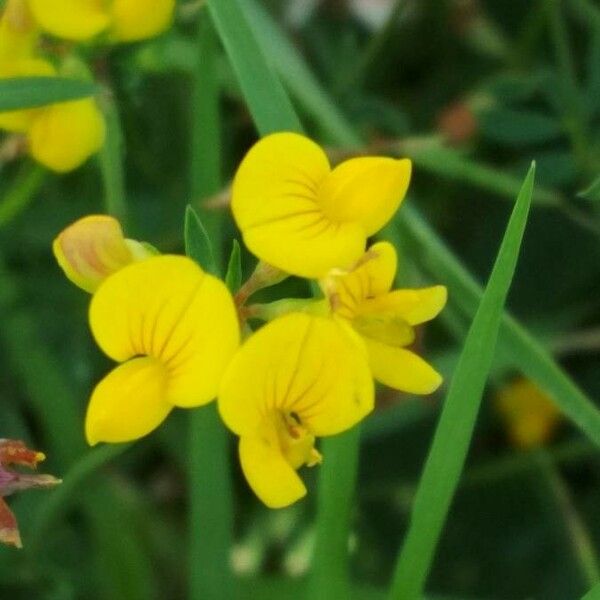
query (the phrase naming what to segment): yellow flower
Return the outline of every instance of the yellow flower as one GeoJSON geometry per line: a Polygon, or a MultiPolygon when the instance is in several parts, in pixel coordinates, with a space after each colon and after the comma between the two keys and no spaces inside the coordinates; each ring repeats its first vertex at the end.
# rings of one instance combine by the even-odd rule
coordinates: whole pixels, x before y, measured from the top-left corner
{"type": "Polygon", "coordinates": [[[111,40],[119,42],[135,41],[155,36],[169,27],[171,23],[175,6],[175,0],[154,0],[150,3],[143,0],[29,0],[30,7],[39,26],[49,33],[58,37],[78,41],[87,40],[105,32],[111,40]]]}
{"type": "Polygon", "coordinates": [[[309,278],[321,278],[332,268],[350,268],[364,253],[367,238],[383,227],[397,210],[407,190],[411,172],[411,161],[379,157],[364,157],[347,160],[332,170],[324,151],[309,139],[298,134],[282,132],[265,137],[250,150],[240,165],[234,180],[232,194],[232,210],[247,247],[260,259],[288,273],[309,278]]]}
{"type": "MultiPolygon", "coordinates": [[[[66,172],[77,168],[103,145],[105,134],[104,120],[94,100],[86,98],[33,109],[19,110],[0,113],[0,129],[26,134],[30,153],[33,158],[46,167],[57,172],[66,172]]],[[[39,76],[56,76],[57,72],[52,64],[37,55],[39,33],[24,0],[10,0],[0,20],[0,78],[39,76]]]]}
{"type": "Polygon", "coordinates": [[[523,378],[519,378],[502,389],[496,397],[496,407],[506,425],[508,434],[511,442],[516,448],[527,449],[537,447],[550,440],[560,422],[561,416],[559,411],[550,398],[531,381],[523,378]]]}
{"type": "Polygon", "coordinates": [[[92,394],[86,417],[86,437],[91,446],[101,441],[117,443],[137,439],[154,430],[167,416],[173,407],[189,408],[208,403],[215,398],[224,371],[239,344],[239,325],[231,294],[220,280],[206,273],[190,259],[180,256],[165,255],[130,264],[104,280],[92,298],[89,315],[91,330],[98,345],[110,358],[121,363],[98,384],[92,394]]]}
{"type": "Polygon", "coordinates": [[[379,382],[396,389],[417,394],[426,394],[435,391],[442,382],[441,376],[427,363],[413,352],[406,349],[415,339],[414,326],[433,319],[443,308],[448,297],[445,286],[435,286],[431,288],[391,290],[397,269],[397,256],[394,247],[385,241],[372,246],[354,269],[348,272],[335,271],[322,281],[321,285],[329,300],[332,312],[339,317],[347,320],[365,342],[373,375],[379,382]]]}
{"type": "Polygon", "coordinates": [[[141,242],[125,238],[120,223],[114,218],[107,215],[91,215],[80,219],[62,231],[53,242],[53,252],[57,261],[70,281],[85,291],[93,293],[107,277],[131,263],[147,259],[157,253],[141,242]]]}
{"type": "Polygon", "coordinates": [[[364,345],[345,323],[332,319],[293,312],[269,323],[248,339],[233,359],[222,380],[218,402],[220,413],[227,426],[240,437],[239,450],[242,469],[255,494],[269,507],[276,508],[287,506],[305,495],[307,490],[296,471],[303,465],[311,466],[321,462],[320,454],[314,449],[315,437],[334,435],[352,427],[372,410],[374,399],[373,381],[369,370],[364,345]]]}

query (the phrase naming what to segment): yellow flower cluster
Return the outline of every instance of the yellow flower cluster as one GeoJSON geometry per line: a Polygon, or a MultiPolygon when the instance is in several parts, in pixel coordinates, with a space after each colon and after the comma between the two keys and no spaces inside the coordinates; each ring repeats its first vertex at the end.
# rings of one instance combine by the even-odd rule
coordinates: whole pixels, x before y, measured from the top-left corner
{"type": "Polygon", "coordinates": [[[322,149],[304,136],[282,132],[259,140],[242,162],[233,184],[232,211],[248,247],[262,262],[234,299],[221,281],[184,256],[161,256],[141,242],[125,239],[119,224],[108,216],[86,217],[63,231],[54,242],[54,253],[69,279],[93,294],[89,314],[91,330],[100,348],[119,364],[94,389],[85,421],[88,442],[119,442],[139,438],[156,428],[174,407],[196,407],[217,398],[220,415],[228,428],[238,435],[242,470],[257,496],[269,507],[285,507],[307,494],[297,469],[322,462],[315,445],[316,437],[336,435],[358,424],[374,407],[374,379],[399,390],[422,394],[433,392],[442,382],[438,373],[411,350],[416,326],[437,316],[447,300],[444,286],[410,290],[392,290],[398,261],[393,246],[383,241],[366,248],[368,238],[384,226],[397,210],[409,185],[410,161],[373,157],[351,159],[332,169],[322,149]],[[243,305],[256,288],[281,280],[281,273],[317,279],[325,297],[318,300],[280,300],[277,309],[262,311],[268,322],[240,344],[240,324],[254,309],[243,305]]]}
{"type": "MultiPolygon", "coordinates": [[[[0,18],[0,79],[28,77],[72,77],[68,67],[71,56],[61,50],[60,60],[41,50],[41,36],[45,33],[65,39],[78,41],[89,40],[103,33],[109,42],[122,42],[143,39],[160,33],[170,24],[176,0],[155,0],[151,11],[142,0],[109,0],[100,2],[96,0],[9,0],[0,18]]],[[[94,99],[86,99],[58,103],[40,108],[0,112],[0,129],[24,135],[29,153],[38,162],[55,172],[66,172],[75,169],[101,148],[105,135],[104,119],[94,99]]]]}

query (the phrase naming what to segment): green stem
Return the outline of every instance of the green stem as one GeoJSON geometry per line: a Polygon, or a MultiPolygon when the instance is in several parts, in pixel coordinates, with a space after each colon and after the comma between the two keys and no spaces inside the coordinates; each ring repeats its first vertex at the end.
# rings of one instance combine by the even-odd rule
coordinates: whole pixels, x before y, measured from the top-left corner
{"type": "Polygon", "coordinates": [[[28,162],[23,166],[16,179],[9,190],[4,194],[0,206],[0,228],[4,227],[23,212],[34,199],[46,176],[47,171],[37,164],[28,162]]]}
{"type": "Polygon", "coordinates": [[[600,573],[598,557],[594,548],[590,535],[575,506],[567,485],[547,452],[543,449],[538,449],[532,457],[539,468],[547,487],[555,501],[559,513],[562,518],[565,530],[578,564],[586,586],[596,585],[600,580],[600,573]]]}
{"type": "Polygon", "coordinates": [[[315,549],[313,555],[307,597],[313,600],[329,600],[335,598],[350,598],[348,563],[348,551],[349,535],[353,506],[352,499],[356,485],[360,436],[360,427],[357,426],[343,434],[324,440],[322,446],[324,459],[319,474],[319,491],[317,507],[317,523],[315,549]]]}
{"type": "MultiPolygon", "coordinates": [[[[189,569],[189,600],[219,600],[233,597],[233,579],[231,574],[229,553],[232,544],[233,514],[230,452],[227,433],[219,418],[216,403],[190,413],[188,447],[188,478],[190,510],[189,569]]],[[[194,103],[192,147],[192,159],[190,171],[192,195],[195,200],[210,196],[218,190],[221,183],[221,151],[219,89],[217,66],[218,41],[208,14],[202,10],[197,35],[197,48],[201,59],[194,77],[194,103]]],[[[216,263],[221,270],[223,263],[222,240],[222,221],[219,214],[201,211],[202,221],[213,243],[216,263]]]]}
{"type": "Polygon", "coordinates": [[[121,123],[118,111],[113,99],[107,94],[103,105],[106,124],[106,140],[99,153],[99,162],[104,188],[104,208],[107,213],[118,219],[125,225],[127,216],[126,194],[123,161],[123,137],[121,123]]]}
{"type": "Polygon", "coordinates": [[[589,167],[588,160],[587,120],[580,92],[578,88],[576,73],[569,42],[565,16],[561,9],[561,0],[546,0],[546,5],[549,28],[559,69],[560,79],[563,86],[563,98],[565,114],[565,125],[570,138],[574,154],[583,172],[586,173],[589,167]]]}

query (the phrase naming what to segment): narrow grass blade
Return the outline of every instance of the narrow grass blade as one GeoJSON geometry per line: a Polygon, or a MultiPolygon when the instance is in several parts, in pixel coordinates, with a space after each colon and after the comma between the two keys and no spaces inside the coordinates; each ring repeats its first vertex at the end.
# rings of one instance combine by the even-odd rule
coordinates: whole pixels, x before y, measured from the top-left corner
{"type": "Polygon", "coordinates": [[[37,107],[59,102],[80,99],[94,95],[98,91],[96,86],[93,82],[57,77],[24,77],[20,78],[4,79],[0,82],[0,112],[37,107]]]}
{"type": "Polygon", "coordinates": [[[232,293],[236,293],[239,289],[241,285],[242,279],[241,249],[238,242],[235,238],[233,241],[231,253],[229,258],[227,270],[226,271],[225,282],[228,288],[232,293]]]}
{"type": "Polygon", "coordinates": [[[206,0],[222,41],[226,49],[256,126],[262,135],[282,130],[299,131],[301,127],[299,120],[289,99],[271,65],[267,60],[248,23],[242,0],[206,0]]]}
{"type": "Polygon", "coordinates": [[[493,358],[505,302],[515,270],[532,197],[535,169],[533,165],[525,180],[510,220],[491,276],[472,324],[447,395],[415,499],[409,529],[395,571],[390,598],[396,600],[420,600],[424,586],[441,532],[465,462],[487,377],[493,358]]]}
{"type": "Polygon", "coordinates": [[[218,275],[218,269],[215,260],[212,244],[207,232],[200,218],[194,209],[189,204],[186,208],[184,230],[184,235],[186,252],[187,256],[192,258],[206,271],[214,275],[218,275]]]}
{"type": "MultiPolygon", "coordinates": [[[[188,494],[190,506],[188,599],[193,600],[218,600],[235,597],[232,573],[230,567],[230,554],[233,532],[233,494],[231,476],[231,458],[228,433],[219,418],[215,401],[209,405],[190,413],[186,462],[188,469],[188,494]]],[[[192,197],[196,200],[215,194],[221,184],[220,90],[217,73],[218,41],[209,14],[203,10],[199,20],[196,40],[198,56],[202,57],[194,74],[194,108],[192,130],[193,134],[190,176],[192,197]]],[[[185,235],[187,252],[213,274],[220,274],[222,239],[222,225],[220,216],[206,212],[199,215],[189,208],[186,213],[185,235]]]]}
{"type": "Polygon", "coordinates": [[[15,180],[0,201],[0,228],[4,227],[25,210],[35,198],[46,177],[47,173],[45,169],[38,165],[29,162],[23,165],[15,180]]]}
{"type": "Polygon", "coordinates": [[[581,600],[600,600],[600,585],[596,585],[587,593],[583,596],[581,600]]]}

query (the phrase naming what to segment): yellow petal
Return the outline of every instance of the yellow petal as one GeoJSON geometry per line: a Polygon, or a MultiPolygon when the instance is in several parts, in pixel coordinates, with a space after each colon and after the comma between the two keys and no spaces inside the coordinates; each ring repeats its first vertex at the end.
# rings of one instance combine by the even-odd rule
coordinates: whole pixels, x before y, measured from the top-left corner
{"type": "Polygon", "coordinates": [[[135,41],[155,36],[168,28],[171,23],[175,6],[175,0],[154,0],[150,8],[146,0],[113,0],[111,10],[112,23],[111,28],[111,36],[117,41],[135,41]]]}
{"type": "Polygon", "coordinates": [[[305,428],[313,435],[332,435],[352,427],[373,409],[373,384],[364,347],[359,339],[342,324],[332,319],[297,313],[293,313],[272,321],[250,337],[233,359],[223,379],[219,394],[219,408],[226,425],[239,435],[255,436],[265,419],[274,418],[277,413],[294,413],[305,428]]]}
{"type": "Polygon", "coordinates": [[[360,315],[352,320],[352,326],[361,336],[393,346],[401,347],[409,345],[413,343],[415,336],[413,327],[408,324],[404,319],[400,318],[393,314],[383,313],[378,313],[370,315],[360,315]]]}
{"type": "Polygon", "coordinates": [[[431,320],[437,316],[445,306],[447,299],[447,289],[443,286],[434,286],[429,288],[395,290],[387,294],[367,301],[362,307],[363,313],[371,315],[385,313],[399,316],[411,325],[417,325],[431,320]]]}
{"type": "Polygon", "coordinates": [[[213,399],[216,395],[221,376],[239,343],[239,326],[233,300],[225,285],[218,279],[205,273],[191,260],[183,256],[157,256],[127,266],[105,280],[95,293],[90,306],[90,323],[95,339],[106,354],[115,360],[123,361],[142,354],[160,359],[166,365],[169,375],[167,398],[172,404],[185,407],[197,406],[213,399]]]}
{"type": "Polygon", "coordinates": [[[35,19],[40,27],[49,33],[61,38],[79,41],[90,39],[106,29],[109,24],[110,17],[102,2],[95,0],[29,0],[29,5],[35,19]]]}
{"type": "Polygon", "coordinates": [[[326,179],[320,190],[320,204],[325,214],[334,222],[352,222],[361,224],[367,236],[373,235],[387,223],[395,213],[403,200],[409,185],[411,173],[411,162],[407,159],[398,160],[384,157],[362,157],[348,160],[338,165],[326,179]]]}
{"type": "MultiPolygon", "coordinates": [[[[91,293],[95,291],[102,281],[108,276],[134,261],[134,257],[130,245],[126,243],[121,226],[117,220],[107,215],[91,215],[78,220],[60,233],[53,243],[53,252],[58,262],[69,280],[79,287],[91,293]]],[[[146,257],[151,257],[150,253],[146,251],[146,257]]]]}
{"type": "Polygon", "coordinates": [[[306,488],[297,473],[287,461],[278,447],[276,437],[264,436],[241,436],[239,444],[240,460],[243,472],[249,484],[259,499],[270,508],[280,508],[290,505],[306,495],[306,488]]]}
{"type": "Polygon", "coordinates": [[[93,393],[88,407],[85,427],[87,440],[91,446],[99,442],[119,443],[137,439],[153,431],[167,416],[172,408],[171,404],[166,401],[165,394],[167,383],[167,372],[164,366],[156,359],[146,357],[134,359],[114,369],[97,385],[93,393]]]}
{"type": "Polygon", "coordinates": [[[442,382],[442,377],[432,367],[416,354],[408,350],[384,344],[373,340],[365,339],[370,359],[371,369],[376,380],[395,389],[415,394],[428,394],[434,392],[442,382]]]}
{"type": "Polygon", "coordinates": [[[75,169],[101,148],[105,135],[105,126],[103,118],[93,99],[83,99],[53,105],[44,110],[34,121],[29,131],[30,152],[33,158],[50,169],[59,172],[65,172],[75,169]]]}
{"type": "Polygon", "coordinates": [[[5,67],[25,59],[33,58],[39,37],[37,28],[34,23],[26,0],[8,0],[0,19],[0,66],[5,67]]]}
{"type": "Polygon", "coordinates": [[[319,146],[304,136],[284,132],[267,136],[254,145],[242,162],[234,179],[232,195],[232,208],[235,219],[249,249],[262,260],[287,272],[306,277],[322,277],[330,268],[349,267],[362,255],[366,241],[362,226],[352,223],[334,223],[325,217],[318,203],[319,188],[330,172],[330,166],[326,155],[319,146]]]}
{"type": "Polygon", "coordinates": [[[395,277],[397,266],[397,256],[394,247],[385,241],[372,245],[352,270],[348,272],[335,271],[330,273],[320,283],[325,294],[329,299],[334,311],[345,318],[351,319],[361,312],[361,308],[366,300],[387,293],[392,285],[395,277]]]}

